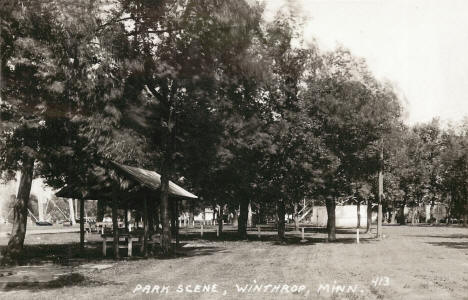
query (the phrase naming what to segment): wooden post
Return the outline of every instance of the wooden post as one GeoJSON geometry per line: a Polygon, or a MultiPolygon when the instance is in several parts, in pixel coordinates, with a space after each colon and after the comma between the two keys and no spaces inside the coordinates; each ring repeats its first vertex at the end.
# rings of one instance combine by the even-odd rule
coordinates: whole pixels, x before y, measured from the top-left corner
{"type": "Polygon", "coordinates": [[[359,228],[356,228],[356,240],[358,245],[360,243],[359,236],[360,232],[359,228]]]}
{"type": "Polygon", "coordinates": [[[216,232],[218,238],[219,236],[219,227],[216,227],[216,232]]]}
{"type": "Polygon", "coordinates": [[[383,145],[382,145],[379,162],[380,164],[379,168],[378,181],[378,189],[379,187],[378,196],[378,211],[377,230],[377,238],[380,239],[382,238],[382,217],[383,219],[382,213],[383,183],[383,145]]]}
{"type": "Polygon", "coordinates": [[[115,186],[113,187],[112,200],[112,212],[113,232],[113,242],[114,254],[114,258],[117,259],[119,258],[119,238],[118,225],[117,216],[118,198],[117,200],[119,188],[115,186]]]}
{"type": "Polygon", "coordinates": [[[149,230],[148,225],[148,204],[147,195],[145,195],[144,198],[144,202],[143,221],[144,232],[143,243],[143,255],[146,257],[148,255],[147,251],[148,247],[148,234],[149,230]]]}
{"type": "Polygon", "coordinates": [[[307,241],[305,238],[305,234],[304,232],[305,228],[303,226],[301,229],[301,242],[303,243],[307,241]]]}
{"type": "Polygon", "coordinates": [[[84,229],[84,201],[85,201],[84,199],[80,199],[80,250],[82,253],[83,255],[84,251],[84,234],[85,236],[84,229]]]}
{"type": "Polygon", "coordinates": [[[261,236],[261,228],[258,224],[257,229],[258,232],[257,235],[260,240],[261,236]]]}
{"type": "Polygon", "coordinates": [[[127,239],[128,247],[128,256],[130,257],[132,256],[132,252],[133,244],[132,236],[128,236],[128,241],[127,239]]]}
{"type": "Polygon", "coordinates": [[[126,201],[125,208],[125,213],[124,211],[125,217],[124,215],[125,228],[126,232],[129,232],[129,228],[128,213],[128,204],[126,201]]]}
{"type": "Polygon", "coordinates": [[[102,250],[104,258],[106,256],[107,248],[107,242],[105,237],[103,235],[103,248],[102,250]]]}
{"type": "Polygon", "coordinates": [[[203,236],[203,224],[201,224],[201,227],[200,232],[202,238],[203,236]]]}

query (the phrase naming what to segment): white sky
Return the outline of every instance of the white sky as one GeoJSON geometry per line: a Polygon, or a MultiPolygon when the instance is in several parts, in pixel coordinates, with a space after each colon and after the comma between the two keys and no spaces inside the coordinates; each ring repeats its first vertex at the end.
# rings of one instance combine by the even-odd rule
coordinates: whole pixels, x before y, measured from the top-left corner
{"type": "MultiPolygon", "coordinates": [[[[297,0],[300,14],[302,12],[306,25],[305,40],[316,40],[321,49],[332,51],[338,44],[350,49],[354,55],[365,58],[370,68],[378,78],[387,79],[393,82],[402,93],[408,116],[406,121],[410,124],[429,121],[434,117],[439,117],[443,121],[458,121],[468,114],[468,1],[461,0],[302,0],[297,0]]],[[[267,0],[269,12],[282,7],[284,0],[267,0]]]]}

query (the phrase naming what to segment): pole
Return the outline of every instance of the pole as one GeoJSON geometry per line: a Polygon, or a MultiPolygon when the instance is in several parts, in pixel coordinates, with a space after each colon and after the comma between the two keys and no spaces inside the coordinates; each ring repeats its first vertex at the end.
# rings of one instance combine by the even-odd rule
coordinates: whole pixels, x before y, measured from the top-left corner
{"type": "Polygon", "coordinates": [[[304,232],[305,228],[303,226],[301,229],[301,243],[307,242],[306,238],[305,240],[305,236],[304,232]]]}
{"type": "Polygon", "coordinates": [[[84,199],[80,199],[80,250],[83,254],[84,250],[84,209],[84,199]]]}
{"type": "Polygon", "coordinates": [[[118,227],[117,214],[118,198],[117,200],[118,194],[118,188],[114,186],[113,188],[112,199],[112,213],[113,233],[113,242],[114,254],[114,258],[117,259],[119,258],[119,238],[118,227]]]}
{"type": "Polygon", "coordinates": [[[379,167],[379,172],[378,183],[379,187],[378,196],[378,211],[377,234],[377,238],[380,239],[382,238],[382,217],[383,219],[382,212],[382,208],[383,188],[383,144],[382,142],[382,147],[380,152],[379,167]]]}

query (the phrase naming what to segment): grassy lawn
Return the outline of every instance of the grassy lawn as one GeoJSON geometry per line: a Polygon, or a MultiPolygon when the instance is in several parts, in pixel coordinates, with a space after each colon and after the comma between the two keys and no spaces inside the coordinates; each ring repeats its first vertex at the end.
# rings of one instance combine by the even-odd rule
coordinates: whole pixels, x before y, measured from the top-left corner
{"type": "MultiPolygon", "coordinates": [[[[93,298],[176,299],[309,299],[324,298],[347,299],[468,299],[468,229],[459,227],[403,226],[384,226],[386,239],[377,241],[362,233],[360,245],[355,243],[353,231],[339,231],[337,243],[326,243],[324,232],[307,232],[308,243],[299,243],[300,233],[288,232],[289,242],[283,245],[275,242],[273,232],[266,233],[260,241],[252,231],[250,241],[237,241],[234,232],[229,232],[221,239],[217,239],[214,232],[205,233],[203,241],[196,232],[183,232],[178,257],[169,259],[153,258],[144,259],[140,258],[125,259],[117,262],[100,257],[99,236],[89,236],[88,258],[82,259],[75,257],[79,235],[75,233],[28,235],[26,242],[29,262],[35,266],[2,270],[4,275],[0,279],[0,298],[11,299],[89,299],[93,298]],[[33,280],[34,274],[17,284],[6,284],[9,272],[17,275],[35,269],[42,280],[33,280]],[[238,291],[236,285],[243,287],[253,285],[251,291],[238,291]],[[160,294],[162,285],[169,290],[160,294]],[[97,263],[105,267],[93,268],[97,263]],[[58,279],[53,274],[63,274],[58,279]]],[[[0,237],[0,246],[6,245],[8,239],[0,237]]]]}

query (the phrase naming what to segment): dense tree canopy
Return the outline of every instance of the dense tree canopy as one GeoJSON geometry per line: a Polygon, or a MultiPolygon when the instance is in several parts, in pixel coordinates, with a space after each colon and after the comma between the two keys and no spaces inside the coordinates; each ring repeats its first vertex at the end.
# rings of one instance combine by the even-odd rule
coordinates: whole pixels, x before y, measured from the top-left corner
{"type": "Polygon", "coordinates": [[[1,110],[0,169],[5,179],[18,170],[23,174],[15,206],[15,226],[8,252],[11,257],[19,255],[23,245],[30,185],[33,176],[44,177],[50,185],[57,188],[70,184],[84,188],[99,181],[123,189],[122,181],[106,167],[110,160],[155,170],[162,174],[161,193],[159,197],[162,232],[162,253],[171,253],[168,192],[168,180],[181,181],[201,196],[200,206],[208,206],[236,213],[239,208],[239,235],[246,239],[248,207],[252,207],[259,221],[267,215],[276,215],[279,237],[283,240],[285,215],[307,198],[314,198],[326,204],[329,218],[329,240],[334,240],[334,214],[337,198],[354,197],[359,201],[377,199],[377,172],[384,170],[385,205],[394,220],[398,210],[403,216],[405,206],[415,208],[422,204],[445,203],[454,217],[465,216],[468,176],[467,127],[444,129],[437,121],[408,127],[403,124],[401,103],[392,85],[375,78],[362,59],[356,58],[346,48],[325,52],[315,45],[305,45],[301,39],[300,23],[287,13],[280,14],[270,23],[262,19],[263,6],[246,1],[210,0],[201,1],[79,0],[49,0],[33,1],[11,0],[0,6],[1,28],[1,110]]]}

